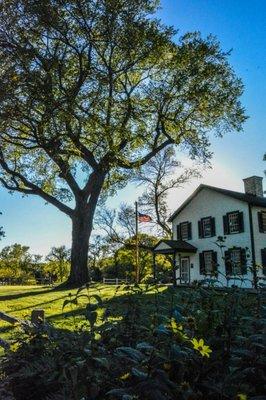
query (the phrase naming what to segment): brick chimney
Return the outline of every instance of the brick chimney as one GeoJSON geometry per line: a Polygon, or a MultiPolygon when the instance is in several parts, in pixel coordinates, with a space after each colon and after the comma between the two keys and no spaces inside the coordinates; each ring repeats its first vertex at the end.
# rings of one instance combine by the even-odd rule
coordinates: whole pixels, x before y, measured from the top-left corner
{"type": "Polygon", "coordinates": [[[251,176],[251,177],[243,179],[244,183],[245,192],[246,194],[250,194],[256,196],[263,197],[263,183],[262,185],[263,178],[258,176],[251,176]]]}

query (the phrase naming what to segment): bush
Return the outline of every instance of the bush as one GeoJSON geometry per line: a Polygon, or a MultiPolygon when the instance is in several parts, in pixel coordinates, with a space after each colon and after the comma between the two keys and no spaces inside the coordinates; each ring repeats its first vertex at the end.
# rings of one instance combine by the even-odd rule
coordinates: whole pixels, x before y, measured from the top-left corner
{"type": "Polygon", "coordinates": [[[265,345],[263,341],[263,331],[265,327],[262,302],[264,295],[260,291],[255,295],[239,289],[218,290],[214,287],[209,288],[198,286],[192,289],[168,289],[168,297],[160,293],[156,287],[132,285],[118,289],[116,296],[110,305],[103,304],[99,296],[90,294],[90,288],[81,288],[75,297],[71,297],[63,303],[64,308],[78,305],[80,296],[87,297],[88,303],[84,311],[84,320],[73,333],[56,330],[51,326],[37,327],[20,337],[15,348],[6,354],[1,367],[2,372],[8,381],[16,399],[34,399],[113,400],[117,399],[128,400],[168,400],[175,399],[186,400],[209,399],[220,400],[237,399],[262,400],[265,389],[265,376],[264,367],[266,358],[265,345]],[[122,296],[123,309],[119,319],[115,314],[119,299],[118,295],[122,296]],[[149,310],[144,310],[144,304],[149,304],[149,310]],[[103,316],[100,310],[106,306],[103,316]]]}

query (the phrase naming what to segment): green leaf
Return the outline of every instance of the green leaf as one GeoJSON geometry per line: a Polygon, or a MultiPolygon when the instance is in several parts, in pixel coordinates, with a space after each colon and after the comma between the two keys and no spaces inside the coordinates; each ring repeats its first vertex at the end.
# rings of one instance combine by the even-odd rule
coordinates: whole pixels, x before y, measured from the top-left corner
{"type": "Polygon", "coordinates": [[[122,399],[124,395],[128,395],[125,390],[126,389],[113,389],[109,391],[106,394],[106,395],[115,397],[120,398],[122,399]]]}
{"type": "Polygon", "coordinates": [[[97,319],[98,313],[95,311],[86,311],[85,314],[86,318],[90,323],[91,327],[93,327],[97,319]]]}
{"type": "Polygon", "coordinates": [[[136,349],[142,351],[150,351],[154,349],[154,346],[153,346],[147,342],[141,342],[136,345],[136,349]]]}
{"type": "Polygon", "coordinates": [[[142,371],[138,369],[133,367],[131,370],[133,376],[134,376],[142,380],[146,379],[148,377],[148,373],[142,371]]]}
{"type": "Polygon", "coordinates": [[[98,306],[102,305],[103,302],[102,301],[101,297],[99,295],[95,294],[91,295],[90,297],[95,299],[97,301],[98,305],[98,306]]]}
{"type": "Polygon", "coordinates": [[[120,347],[115,350],[115,355],[119,357],[127,358],[135,362],[140,362],[144,359],[144,355],[139,351],[131,347],[127,347],[123,346],[125,347],[120,347]]]}
{"type": "Polygon", "coordinates": [[[108,359],[104,357],[96,357],[92,359],[96,362],[97,365],[106,369],[109,370],[110,366],[108,359]]]}

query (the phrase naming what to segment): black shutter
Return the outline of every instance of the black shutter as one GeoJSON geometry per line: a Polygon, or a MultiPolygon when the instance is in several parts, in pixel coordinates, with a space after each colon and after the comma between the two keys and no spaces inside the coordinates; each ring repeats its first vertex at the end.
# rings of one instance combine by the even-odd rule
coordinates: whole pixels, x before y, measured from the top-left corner
{"type": "Polygon", "coordinates": [[[205,268],[204,257],[204,253],[199,253],[200,270],[200,274],[203,275],[205,274],[205,268]]]}
{"type": "Polygon", "coordinates": [[[259,232],[261,233],[265,232],[263,230],[263,223],[262,212],[258,212],[258,218],[259,232]]]}
{"type": "Polygon", "coordinates": [[[177,227],[177,240],[180,240],[181,238],[181,233],[180,224],[178,224],[177,227]]]}
{"type": "Polygon", "coordinates": [[[239,212],[238,215],[239,228],[239,232],[244,232],[244,221],[243,212],[239,212]]]}
{"type": "Polygon", "coordinates": [[[211,217],[211,234],[212,236],[216,236],[216,231],[215,222],[215,218],[213,217],[211,217]]]}
{"type": "Polygon", "coordinates": [[[246,275],[247,273],[247,265],[246,250],[247,249],[243,248],[241,250],[241,273],[242,275],[246,275]]]}
{"type": "Polygon", "coordinates": [[[217,272],[218,268],[217,257],[217,252],[213,251],[212,254],[213,268],[213,272],[217,272]]]}
{"type": "Polygon", "coordinates": [[[191,240],[192,238],[192,223],[190,222],[188,222],[188,240],[191,240]]]}
{"type": "Polygon", "coordinates": [[[230,234],[229,233],[229,227],[228,216],[226,215],[224,216],[223,217],[223,221],[224,231],[224,235],[230,234]]]}
{"type": "Polygon", "coordinates": [[[198,221],[198,230],[199,238],[203,238],[203,233],[202,224],[202,220],[198,221]]]}
{"type": "Polygon", "coordinates": [[[231,275],[232,273],[232,266],[230,253],[229,249],[227,252],[226,250],[224,255],[225,259],[225,269],[226,275],[231,275]]]}
{"type": "Polygon", "coordinates": [[[266,275],[266,248],[262,249],[261,252],[262,266],[263,268],[263,274],[266,275]]]}

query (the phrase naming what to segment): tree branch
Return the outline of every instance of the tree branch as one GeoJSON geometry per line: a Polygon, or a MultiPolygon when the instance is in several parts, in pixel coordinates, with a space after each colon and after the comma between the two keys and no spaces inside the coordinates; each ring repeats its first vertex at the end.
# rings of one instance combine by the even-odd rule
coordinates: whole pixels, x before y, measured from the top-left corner
{"type": "Polygon", "coordinates": [[[127,163],[119,160],[117,162],[120,167],[127,169],[131,169],[139,167],[145,164],[153,157],[157,154],[163,149],[171,144],[173,144],[175,140],[169,139],[165,141],[160,145],[156,148],[151,151],[146,155],[142,158],[138,160],[127,163]]]}
{"type": "Polygon", "coordinates": [[[14,178],[13,181],[16,182],[16,186],[11,186],[1,177],[1,183],[8,189],[12,191],[16,191],[28,194],[38,195],[44,199],[44,200],[53,205],[66,214],[71,217],[73,212],[71,208],[67,206],[51,195],[47,193],[35,184],[31,182],[21,174],[16,171],[11,169],[5,161],[2,151],[0,149],[0,165],[10,176],[14,178]],[[14,179],[17,178],[27,187],[25,188],[20,187],[18,182],[14,179]]]}

